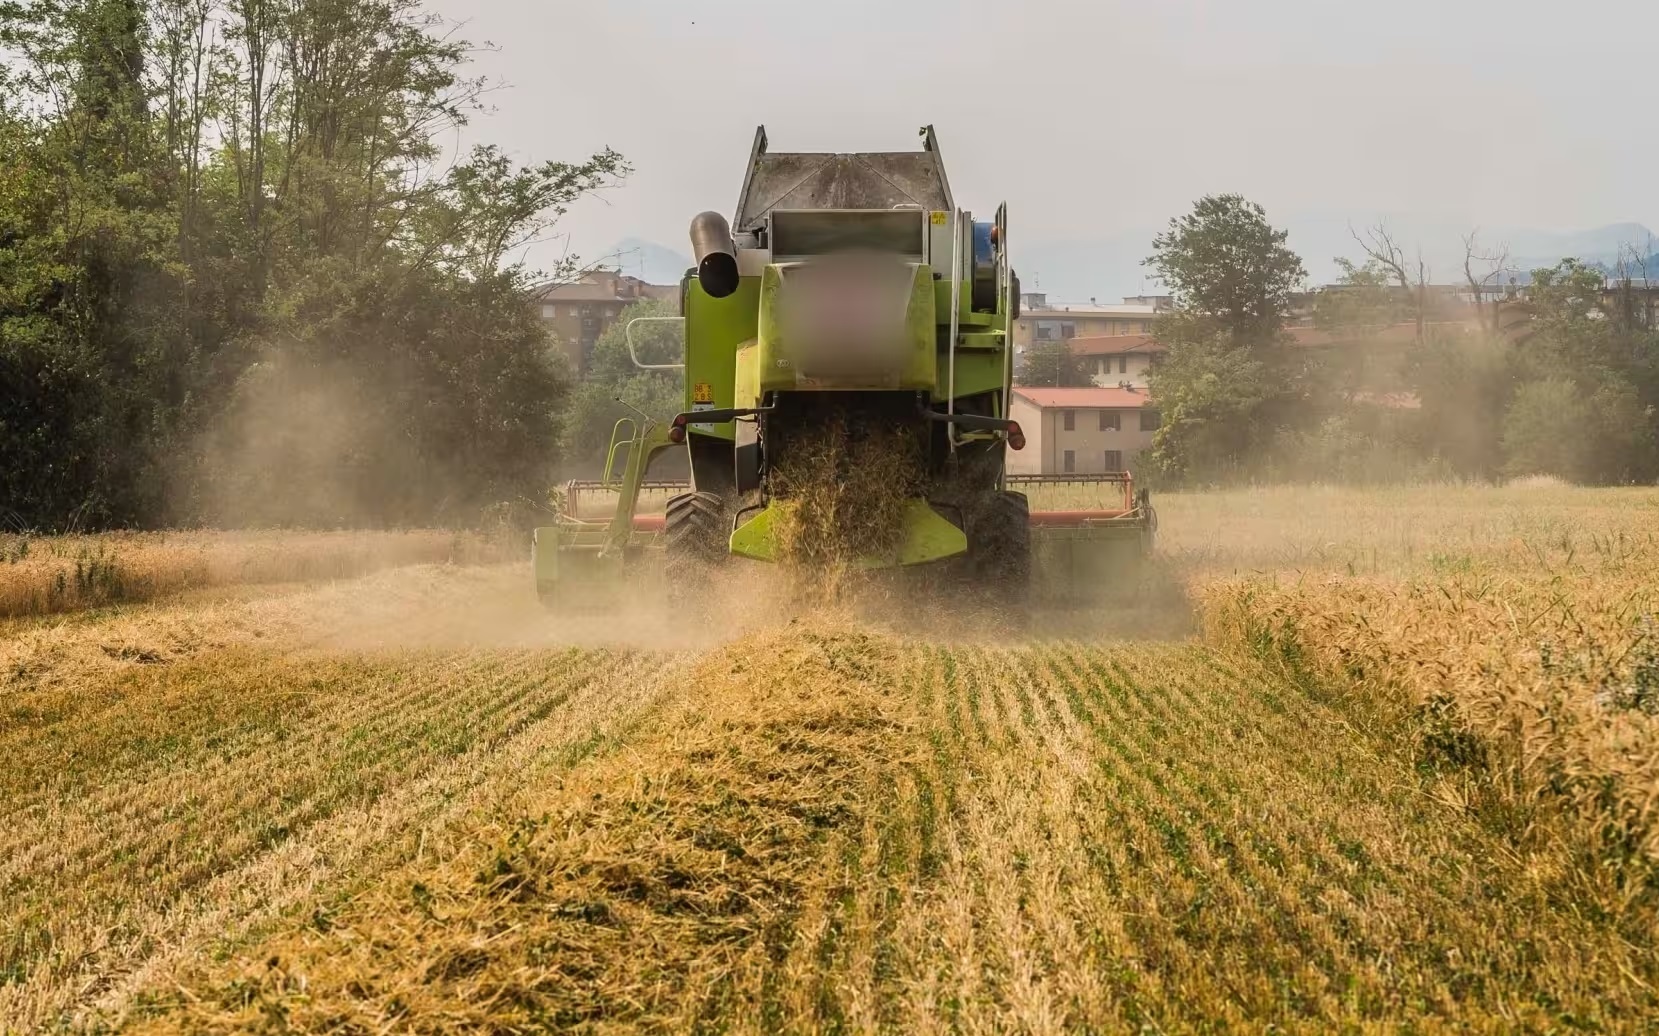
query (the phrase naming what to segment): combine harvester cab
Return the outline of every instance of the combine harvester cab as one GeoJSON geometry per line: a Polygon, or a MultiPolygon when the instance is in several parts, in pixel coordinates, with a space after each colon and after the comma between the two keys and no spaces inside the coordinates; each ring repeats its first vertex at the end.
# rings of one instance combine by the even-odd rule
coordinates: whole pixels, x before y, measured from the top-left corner
{"type": "MultiPolygon", "coordinates": [[[[904,444],[907,470],[893,542],[854,559],[861,568],[944,567],[1000,600],[1023,603],[1032,592],[1033,559],[1070,558],[1069,571],[1096,572],[1120,551],[1110,548],[1080,563],[1090,546],[1150,548],[1151,509],[1122,478],[1125,505],[1069,514],[1030,510],[1020,478],[1005,474],[1005,451],[1024,448],[1024,434],[1009,416],[1019,285],[1010,262],[1005,207],[985,222],[956,207],[932,127],[924,127],[918,152],[770,153],[764,128],[757,130],[734,219],[706,211],[690,222],[695,265],[680,285],[685,362],[673,366],[683,379],[684,409],[663,429],[642,423],[612,447],[627,450],[626,464],[613,457],[598,487],[616,494],[616,508],[604,522],[584,518],[567,501],[557,525],[536,531],[537,586],[545,599],[563,597],[568,577],[612,569],[661,550],[670,588],[705,581],[708,569],[739,559],[780,560],[783,517],[807,505],[784,472],[798,473],[827,438],[849,446],[833,456],[857,455],[852,447],[889,434],[904,444]],[[668,448],[684,449],[692,477],[655,522],[634,513],[652,459],[668,448]]],[[[833,483],[846,471],[820,472],[833,483]]]]}

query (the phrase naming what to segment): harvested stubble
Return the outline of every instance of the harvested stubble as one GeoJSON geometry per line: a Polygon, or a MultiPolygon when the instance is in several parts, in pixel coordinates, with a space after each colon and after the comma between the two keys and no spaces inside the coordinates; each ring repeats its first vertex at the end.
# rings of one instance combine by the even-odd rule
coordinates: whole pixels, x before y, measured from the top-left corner
{"type": "Polygon", "coordinates": [[[217,586],[354,578],[374,571],[406,565],[447,562],[469,564],[508,560],[517,556],[480,536],[435,530],[399,532],[195,532],[129,533],[44,537],[0,534],[0,619],[65,612],[105,604],[147,600],[181,590],[217,586]]]}
{"type": "Polygon", "coordinates": [[[627,749],[526,790],[502,817],[455,836],[451,854],[403,867],[320,923],[292,928],[225,963],[188,970],[182,990],[153,999],[132,1025],[140,1032],[812,1031],[991,1032],[1409,1029],[1507,1032],[1572,1024],[1618,1030],[1656,1010],[1652,954],[1562,906],[1544,875],[1498,850],[1487,833],[1418,793],[1404,764],[1355,735],[1340,715],[1266,672],[1186,645],[945,649],[823,622],[743,641],[704,657],[682,697],[627,749]]]}
{"type": "Polygon", "coordinates": [[[509,790],[612,744],[679,679],[672,656],[626,648],[578,650],[503,629],[521,610],[499,605],[523,587],[517,571],[427,568],[376,576],[360,583],[263,599],[138,609],[77,622],[40,620],[41,643],[21,668],[0,673],[0,1033],[49,1027],[126,1000],[179,962],[199,959],[282,918],[311,916],[368,875],[440,843],[446,824],[496,802],[509,790]]]}

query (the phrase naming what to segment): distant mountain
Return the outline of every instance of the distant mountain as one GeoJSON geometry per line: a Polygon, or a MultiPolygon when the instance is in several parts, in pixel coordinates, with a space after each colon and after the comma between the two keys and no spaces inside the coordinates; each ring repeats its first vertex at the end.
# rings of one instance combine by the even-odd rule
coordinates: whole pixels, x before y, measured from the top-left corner
{"type": "Polygon", "coordinates": [[[585,263],[596,263],[619,268],[622,273],[638,277],[648,283],[666,285],[678,284],[687,270],[694,264],[689,256],[666,246],[639,238],[629,237],[619,242],[603,253],[584,257],[585,263]]]}

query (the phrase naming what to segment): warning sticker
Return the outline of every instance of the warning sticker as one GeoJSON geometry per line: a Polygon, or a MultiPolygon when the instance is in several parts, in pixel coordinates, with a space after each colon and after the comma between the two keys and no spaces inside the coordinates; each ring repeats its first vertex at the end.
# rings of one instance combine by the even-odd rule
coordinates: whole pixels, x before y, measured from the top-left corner
{"type": "Polygon", "coordinates": [[[703,403],[712,404],[713,400],[712,385],[706,382],[696,382],[693,386],[692,401],[695,403],[703,403]]]}
{"type": "Polygon", "coordinates": [[[714,406],[712,402],[694,402],[692,408],[692,412],[701,412],[714,410],[714,406]]]}
{"type": "Polygon", "coordinates": [[[932,225],[939,226],[948,225],[948,211],[931,211],[930,216],[932,225]]]}

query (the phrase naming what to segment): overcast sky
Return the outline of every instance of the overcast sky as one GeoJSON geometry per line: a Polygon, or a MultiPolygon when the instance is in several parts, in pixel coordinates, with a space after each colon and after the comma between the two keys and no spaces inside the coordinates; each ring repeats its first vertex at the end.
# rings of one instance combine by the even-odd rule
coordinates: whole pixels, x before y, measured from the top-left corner
{"type": "Polygon", "coordinates": [[[1659,136],[1648,119],[1656,94],[1659,2],[1417,0],[1357,4],[1334,0],[834,0],[628,0],[430,0],[434,10],[463,22],[462,36],[497,48],[477,55],[475,71],[505,83],[467,136],[501,144],[520,159],[577,158],[608,144],[626,155],[638,172],[606,201],[583,202],[563,223],[577,252],[589,256],[630,235],[686,250],[685,226],[695,211],[734,208],[755,124],[765,123],[774,150],[877,150],[915,148],[917,126],[935,123],[959,204],[985,215],[1008,200],[1015,244],[1094,239],[1161,224],[1206,192],[1238,191],[1261,203],[1277,223],[1335,218],[1364,223],[1386,213],[1451,224],[1570,230],[1629,220],[1659,225],[1659,136]]]}

